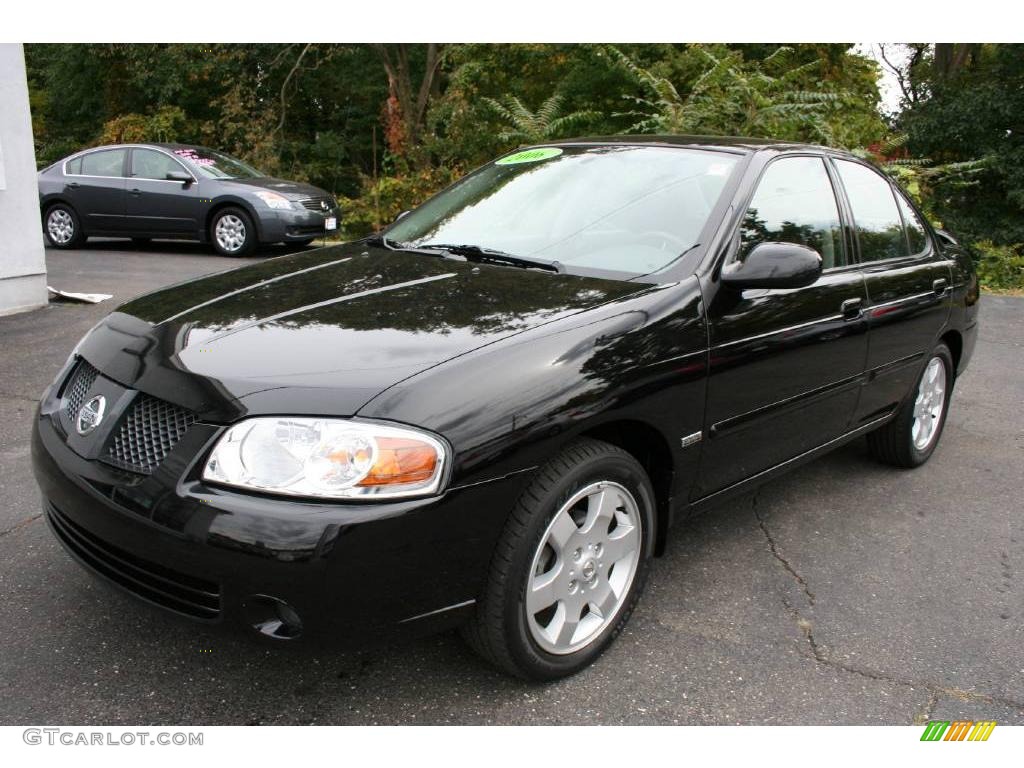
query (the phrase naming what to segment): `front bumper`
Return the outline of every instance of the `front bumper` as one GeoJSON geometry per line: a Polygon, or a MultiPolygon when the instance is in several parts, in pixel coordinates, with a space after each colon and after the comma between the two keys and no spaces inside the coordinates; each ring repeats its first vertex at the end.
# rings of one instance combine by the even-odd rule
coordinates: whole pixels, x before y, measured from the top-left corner
{"type": "Polygon", "coordinates": [[[327,504],[285,500],[234,492],[202,483],[194,474],[195,463],[184,456],[200,457],[222,428],[197,423],[154,474],[143,478],[82,457],[70,449],[49,415],[41,411],[35,421],[32,446],[33,463],[49,524],[65,548],[90,571],[147,602],[203,622],[265,629],[266,607],[276,601],[287,605],[301,620],[302,636],[356,641],[396,630],[431,631],[463,621],[484,584],[490,559],[508,511],[526,479],[524,474],[450,491],[438,498],[369,504],[327,504]]]}
{"type": "Polygon", "coordinates": [[[341,212],[339,207],[333,207],[326,210],[303,210],[296,209],[282,210],[268,209],[261,212],[260,241],[266,243],[301,241],[337,233],[341,223],[341,212]],[[328,218],[334,218],[337,226],[336,230],[327,230],[325,224],[328,218]]]}

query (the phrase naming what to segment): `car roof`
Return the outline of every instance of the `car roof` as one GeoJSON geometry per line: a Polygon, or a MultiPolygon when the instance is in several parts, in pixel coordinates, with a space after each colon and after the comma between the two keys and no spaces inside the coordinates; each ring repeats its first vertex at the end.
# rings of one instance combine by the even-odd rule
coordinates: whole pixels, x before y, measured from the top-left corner
{"type": "Polygon", "coordinates": [[[169,151],[192,149],[193,150],[205,150],[208,148],[198,145],[194,145],[177,143],[157,142],[123,142],[123,143],[99,145],[83,149],[71,154],[67,157],[72,157],[76,155],[102,150],[129,148],[143,148],[147,147],[161,149],[169,151]]]}
{"type": "Polygon", "coordinates": [[[614,136],[584,137],[550,142],[539,146],[564,145],[613,146],[629,145],[640,146],[673,146],[712,149],[746,153],[766,150],[781,151],[825,151],[848,154],[844,151],[816,144],[784,141],[764,138],[700,135],[618,135],[614,136]]]}

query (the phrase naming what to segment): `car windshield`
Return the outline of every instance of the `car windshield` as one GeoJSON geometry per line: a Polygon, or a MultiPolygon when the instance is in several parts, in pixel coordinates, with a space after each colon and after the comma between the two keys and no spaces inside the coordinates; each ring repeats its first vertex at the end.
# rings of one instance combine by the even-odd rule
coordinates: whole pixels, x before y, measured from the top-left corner
{"type": "Polygon", "coordinates": [[[566,146],[533,148],[505,156],[466,177],[395,223],[387,232],[389,241],[415,247],[471,245],[544,261],[557,261],[571,272],[573,267],[611,272],[633,277],[658,271],[695,246],[739,156],[718,151],[648,146],[566,146]]]}
{"type": "Polygon", "coordinates": [[[265,177],[265,174],[257,170],[237,159],[217,151],[207,149],[190,147],[174,150],[174,154],[185,161],[199,174],[207,178],[218,179],[257,178],[265,177]]]}

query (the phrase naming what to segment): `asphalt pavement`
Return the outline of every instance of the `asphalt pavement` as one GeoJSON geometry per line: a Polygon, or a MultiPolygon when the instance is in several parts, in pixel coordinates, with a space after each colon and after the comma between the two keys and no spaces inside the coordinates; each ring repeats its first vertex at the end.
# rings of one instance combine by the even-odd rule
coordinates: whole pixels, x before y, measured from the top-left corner
{"type": "Polygon", "coordinates": [[[346,651],[328,647],[271,649],[169,617],[93,580],[61,549],[40,517],[40,499],[29,466],[29,431],[37,399],[83,333],[124,299],[161,286],[254,261],[220,258],[197,245],[158,243],[142,248],[107,240],[76,251],[46,253],[51,286],[116,295],[98,306],[53,303],[44,309],[0,320],[0,725],[21,724],[910,724],[932,719],[993,719],[1002,724],[1024,724],[1024,297],[983,296],[981,337],[970,369],[957,384],[943,439],[928,465],[910,472],[875,464],[861,440],[673,530],[667,553],[655,563],[645,595],[624,634],[595,665],[573,678],[540,687],[510,679],[478,660],[454,633],[346,651]]]}

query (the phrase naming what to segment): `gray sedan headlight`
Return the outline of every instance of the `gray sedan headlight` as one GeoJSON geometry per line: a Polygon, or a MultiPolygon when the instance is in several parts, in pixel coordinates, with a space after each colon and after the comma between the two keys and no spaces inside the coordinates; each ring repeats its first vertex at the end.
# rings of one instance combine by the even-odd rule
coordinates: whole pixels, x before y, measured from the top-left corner
{"type": "Polygon", "coordinates": [[[231,427],[219,440],[204,467],[203,478],[210,481],[269,493],[322,498],[347,498],[360,497],[387,498],[431,495],[439,492],[449,463],[448,448],[439,438],[415,429],[339,419],[300,417],[261,417],[249,419],[231,427]]]}

